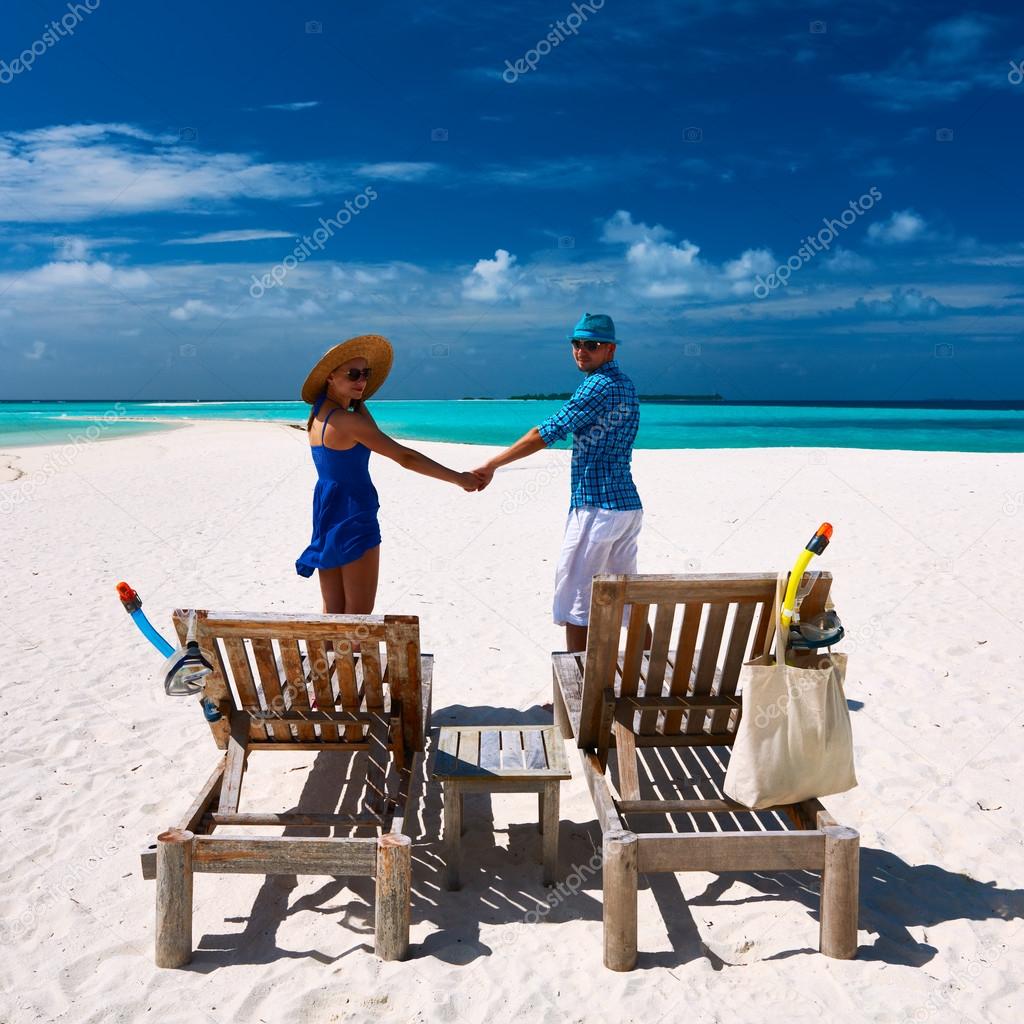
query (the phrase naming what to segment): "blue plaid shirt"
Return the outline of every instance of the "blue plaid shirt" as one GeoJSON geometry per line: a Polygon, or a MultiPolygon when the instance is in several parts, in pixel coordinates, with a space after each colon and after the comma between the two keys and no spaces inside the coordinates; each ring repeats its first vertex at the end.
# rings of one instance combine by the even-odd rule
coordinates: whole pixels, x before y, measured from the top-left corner
{"type": "Polygon", "coordinates": [[[639,405],[636,390],[630,378],[623,373],[616,361],[612,360],[589,374],[562,408],[536,427],[547,446],[573,434],[570,508],[593,507],[615,510],[639,510],[642,505],[631,475],[632,446],[639,426],[639,405]]]}

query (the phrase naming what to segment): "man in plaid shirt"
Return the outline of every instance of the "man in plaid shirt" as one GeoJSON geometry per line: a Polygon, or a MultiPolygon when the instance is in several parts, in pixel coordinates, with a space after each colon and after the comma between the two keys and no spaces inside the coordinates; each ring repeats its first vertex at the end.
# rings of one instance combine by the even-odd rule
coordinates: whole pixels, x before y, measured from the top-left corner
{"type": "Polygon", "coordinates": [[[553,606],[554,622],[565,626],[567,651],[581,651],[586,649],[592,578],[599,573],[635,573],[637,569],[637,539],[642,523],[642,505],[631,475],[631,454],[639,423],[639,403],[634,385],[615,360],[617,342],[612,319],[604,314],[586,314],[580,319],[571,337],[576,366],[588,375],[565,405],[496,457],[474,471],[484,487],[489,483],[495,470],[573,434],[570,506],[556,578],[553,606]]]}

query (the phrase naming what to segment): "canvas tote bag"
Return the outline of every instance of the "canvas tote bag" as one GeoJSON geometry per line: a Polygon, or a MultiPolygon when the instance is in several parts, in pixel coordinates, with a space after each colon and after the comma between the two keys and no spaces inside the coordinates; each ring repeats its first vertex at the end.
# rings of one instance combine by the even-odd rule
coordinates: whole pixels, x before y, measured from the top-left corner
{"type": "Polygon", "coordinates": [[[727,796],[753,809],[796,803],[801,800],[843,792],[856,786],[851,725],[843,686],[848,656],[823,650],[806,652],[787,650],[788,631],[782,627],[781,613],[789,574],[778,575],[774,612],[776,657],[769,656],[773,633],[769,629],[762,656],[742,665],[739,679],[743,709],[723,788],[727,796]]]}

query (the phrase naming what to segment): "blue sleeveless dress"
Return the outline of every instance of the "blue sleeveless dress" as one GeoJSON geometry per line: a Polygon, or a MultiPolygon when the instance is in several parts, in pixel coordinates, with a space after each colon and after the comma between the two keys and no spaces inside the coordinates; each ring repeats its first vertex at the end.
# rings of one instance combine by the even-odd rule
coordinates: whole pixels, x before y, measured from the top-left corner
{"type": "MultiPolygon", "coordinates": [[[[379,499],[369,475],[368,465],[370,450],[360,443],[347,450],[330,449],[322,443],[327,421],[337,408],[324,419],[320,446],[310,446],[318,477],[313,498],[313,529],[310,544],[294,564],[299,576],[310,577],[315,569],[335,568],[356,560],[367,551],[380,544],[381,540],[377,517],[379,499]]],[[[314,407],[314,415],[318,412],[325,399],[321,397],[314,407]]]]}

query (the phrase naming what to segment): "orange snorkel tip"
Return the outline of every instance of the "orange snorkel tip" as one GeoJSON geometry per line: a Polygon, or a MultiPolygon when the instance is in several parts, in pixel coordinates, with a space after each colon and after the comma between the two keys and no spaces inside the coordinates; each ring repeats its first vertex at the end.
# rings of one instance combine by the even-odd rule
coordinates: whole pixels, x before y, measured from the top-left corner
{"type": "Polygon", "coordinates": [[[818,529],[806,546],[806,549],[814,554],[819,555],[825,550],[832,536],[833,528],[830,523],[825,522],[820,525],[818,529]]]}
{"type": "Polygon", "coordinates": [[[116,586],[117,593],[126,611],[130,614],[140,608],[142,603],[136,591],[126,581],[121,581],[116,586]]]}

